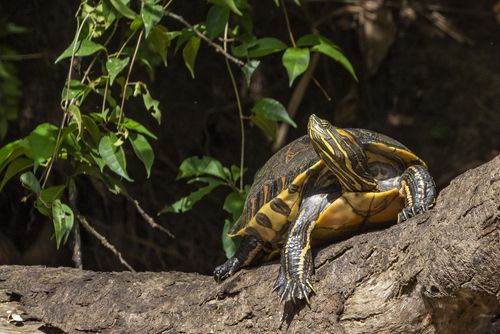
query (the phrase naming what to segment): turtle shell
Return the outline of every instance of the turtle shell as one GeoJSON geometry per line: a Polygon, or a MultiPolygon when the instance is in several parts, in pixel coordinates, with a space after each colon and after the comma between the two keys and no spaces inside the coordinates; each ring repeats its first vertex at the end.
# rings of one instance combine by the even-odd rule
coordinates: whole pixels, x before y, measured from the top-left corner
{"type": "Polygon", "coordinates": [[[297,139],[284,147],[272,156],[257,173],[246,200],[242,215],[230,231],[228,235],[239,235],[252,234],[260,236],[263,240],[270,241],[275,238],[276,234],[297,211],[300,200],[300,190],[309,175],[307,171],[323,167],[319,159],[312,147],[309,137],[307,135],[297,139]],[[258,213],[265,210],[267,214],[258,213]],[[311,169],[316,164],[315,168],[311,169]]]}

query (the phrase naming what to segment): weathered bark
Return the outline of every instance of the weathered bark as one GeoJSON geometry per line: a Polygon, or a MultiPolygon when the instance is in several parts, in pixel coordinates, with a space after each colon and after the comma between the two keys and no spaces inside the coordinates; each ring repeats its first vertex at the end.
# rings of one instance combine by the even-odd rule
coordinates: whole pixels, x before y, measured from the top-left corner
{"type": "MultiPolygon", "coordinates": [[[[440,195],[434,209],[403,224],[354,236],[320,250],[315,257],[317,295],[312,298],[312,305],[299,310],[290,323],[284,323],[281,328],[290,332],[383,333],[500,333],[500,250],[499,235],[500,213],[500,156],[493,160],[456,178],[440,195]]],[[[21,267],[11,266],[0,267],[0,303],[3,317],[7,309],[22,308],[34,322],[27,321],[25,326],[36,324],[44,325],[44,332],[65,332],[142,333],[277,332],[280,328],[283,307],[271,291],[279,266],[273,263],[242,271],[219,286],[211,277],[179,272],[155,273],[99,273],[66,268],[21,267]]],[[[0,330],[8,325],[1,319],[0,330]]]]}

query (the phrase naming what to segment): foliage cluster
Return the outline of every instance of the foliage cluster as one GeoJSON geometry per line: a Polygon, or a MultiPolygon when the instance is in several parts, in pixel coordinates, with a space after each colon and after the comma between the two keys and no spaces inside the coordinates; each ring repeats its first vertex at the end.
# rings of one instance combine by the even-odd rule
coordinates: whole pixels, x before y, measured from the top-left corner
{"type": "MultiPolygon", "coordinates": [[[[67,240],[72,230],[79,228],[77,222],[83,223],[75,203],[75,179],[83,176],[95,178],[104,184],[111,193],[129,197],[126,184],[135,180],[127,171],[127,163],[132,159],[139,159],[150,177],[155,155],[150,142],[158,138],[143,125],[145,114],[126,112],[127,101],[138,100],[159,125],[162,117],[160,102],[151,95],[149,87],[153,80],[156,66],[167,66],[171,56],[182,56],[187,70],[194,79],[196,74],[196,60],[202,42],[217,50],[225,60],[229,77],[233,85],[241,131],[241,153],[239,166],[226,167],[213,157],[190,157],[181,164],[178,178],[199,184],[199,189],[162,209],[160,213],[172,212],[179,213],[190,210],[194,204],[217,187],[227,186],[230,190],[223,207],[230,215],[225,224],[224,231],[228,230],[240,214],[249,187],[243,184],[245,139],[245,122],[252,122],[271,138],[275,137],[278,121],[296,126],[281,103],[269,97],[257,101],[249,111],[243,110],[233,70],[236,66],[249,85],[255,70],[267,55],[279,53],[291,87],[295,80],[308,69],[311,51],[321,53],[337,61],[355,77],[353,68],[337,46],[325,37],[318,34],[305,35],[295,40],[291,31],[284,1],[273,0],[277,9],[283,10],[291,37],[289,44],[273,36],[255,36],[251,2],[246,0],[208,0],[206,21],[193,24],[171,11],[173,1],[151,0],[82,0],[76,15],[77,24],[74,39],[55,61],[69,67],[66,84],[61,93],[61,122],[59,126],[48,123],[39,124],[27,137],[9,143],[0,149],[0,191],[9,180],[19,174],[22,185],[31,191],[35,208],[53,221],[56,241],[58,247],[67,240]],[[149,81],[132,81],[132,72],[139,67],[148,73],[149,81]],[[55,167],[64,176],[66,181],[55,185],[50,176],[55,167]],[[84,65],[81,77],[77,78],[73,67],[77,60],[84,65]],[[180,23],[184,29],[172,29],[180,23]]],[[[231,256],[236,246],[234,241],[223,237],[226,255],[231,256]]],[[[3,73],[0,60],[0,80],[3,73]]],[[[295,0],[293,6],[301,4],[295,0]]]]}

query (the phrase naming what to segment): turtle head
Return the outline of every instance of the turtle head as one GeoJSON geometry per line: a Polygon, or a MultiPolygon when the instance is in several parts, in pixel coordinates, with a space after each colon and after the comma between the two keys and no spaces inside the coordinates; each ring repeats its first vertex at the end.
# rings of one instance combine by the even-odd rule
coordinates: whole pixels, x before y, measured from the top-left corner
{"type": "Polygon", "coordinates": [[[319,157],[338,179],[344,191],[365,191],[372,190],[376,187],[376,183],[369,171],[367,160],[364,150],[352,134],[331,124],[331,123],[312,114],[309,119],[308,128],[308,133],[313,146],[319,157]]]}

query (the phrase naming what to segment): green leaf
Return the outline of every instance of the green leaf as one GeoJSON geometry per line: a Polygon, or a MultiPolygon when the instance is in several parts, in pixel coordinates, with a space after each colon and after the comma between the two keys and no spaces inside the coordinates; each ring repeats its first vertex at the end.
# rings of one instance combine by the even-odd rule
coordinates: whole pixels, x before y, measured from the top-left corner
{"type": "Polygon", "coordinates": [[[106,135],[101,138],[99,145],[99,153],[102,158],[108,167],[114,172],[127,180],[131,182],[134,181],[127,174],[125,161],[121,154],[119,149],[113,145],[115,141],[110,135],[106,135]]]}
{"type": "Polygon", "coordinates": [[[124,118],[124,120],[121,125],[128,129],[145,135],[149,137],[154,139],[158,139],[157,136],[156,136],[141,124],[132,119],[128,118],[124,118]]]}
{"type": "Polygon", "coordinates": [[[258,115],[252,115],[251,117],[251,121],[264,132],[265,135],[272,141],[276,140],[277,130],[277,121],[268,119],[258,115]]]}
{"type": "Polygon", "coordinates": [[[280,6],[279,1],[280,0],[273,0],[276,6],[279,7],[280,6]]]}
{"type": "Polygon", "coordinates": [[[281,51],[287,48],[287,45],[279,39],[270,37],[265,37],[267,38],[262,38],[254,41],[248,49],[248,57],[253,58],[261,57],[281,51]]]}
{"type": "Polygon", "coordinates": [[[3,191],[2,190],[8,181],[14,176],[20,172],[32,166],[33,165],[33,161],[29,159],[25,158],[19,158],[14,160],[9,164],[9,165],[6,170],[3,178],[0,184],[0,191],[3,191]]]}
{"type": "Polygon", "coordinates": [[[208,178],[199,178],[195,181],[201,181],[208,184],[206,186],[202,187],[195,191],[191,193],[187,196],[183,197],[174,203],[170,205],[166,205],[158,214],[159,215],[165,213],[181,213],[189,211],[194,205],[204,197],[209,194],[212,190],[221,185],[225,183],[221,180],[207,177],[208,178]]]}
{"type": "Polygon", "coordinates": [[[57,63],[64,59],[72,56],[74,49],[75,51],[75,56],[82,57],[91,55],[101,50],[105,50],[105,47],[102,45],[94,42],[90,40],[82,40],[77,42],[75,48],[74,46],[75,44],[73,43],[56,59],[55,63],[57,63]]]}
{"type": "Polygon", "coordinates": [[[352,76],[356,81],[358,80],[352,65],[349,61],[343,54],[338,46],[325,37],[317,34],[310,34],[301,37],[297,42],[297,46],[302,47],[311,47],[312,45],[311,51],[315,52],[319,52],[324,54],[340,63],[352,76]]]}
{"type": "Polygon", "coordinates": [[[206,22],[207,36],[209,39],[213,39],[217,37],[222,34],[227,23],[229,18],[229,8],[217,5],[213,5],[209,10],[207,16],[206,22]]]}
{"type": "Polygon", "coordinates": [[[25,172],[20,176],[20,180],[23,186],[30,190],[34,193],[38,195],[40,194],[41,190],[40,182],[39,181],[35,175],[31,172],[25,172]]]}
{"type": "Polygon", "coordinates": [[[242,13],[238,8],[236,5],[234,0],[208,0],[208,2],[213,3],[218,5],[227,7],[228,8],[236,14],[240,16],[242,15],[242,13]]]}
{"type": "Polygon", "coordinates": [[[282,62],[287,71],[289,79],[289,86],[291,86],[296,77],[297,77],[306,71],[309,65],[310,58],[310,54],[309,49],[305,48],[288,48],[284,53],[282,58],[282,62]]]}
{"type": "Polygon", "coordinates": [[[77,80],[71,80],[69,87],[66,84],[64,87],[61,96],[62,101],[68,101],[82,97],[85,98],[91,90],[91,88],[77,80]]]}
{"type": "Polygon", "coordinates": [[[186,66],[190,72],[193,79],[194,79],[195,75],[194,68],[196,59],[200,45],[200,38],[194,36],[189,38],[188,42],[185,46],[183,50],[183,58],[186,66]]]}
{"type": "Polygon", "coordinates": [[[82,115],[82,123],[83,127],[90,135],[95,144],[99,143],[101,137],[101,133],[97,125],[93,119],[90,116],[86,115],[82,115]]]}
{"type": "Polygon", "coordinates": [[[42,190],[39,195],[34,205],[40,213],[46,216],[50,216],[51,212],[50,210],[54,201],[61,198],[66,186],[64,185],[60,185],[58,186],[54,186],[48,187],[42,190]]]}
{"type": "Polygon", "coordinates": [[[55,234],[57,249],[59,249],[61,242],[65,244],[73,227],[74,221],[74,216],[73,212],[71,208],[65,204],[61,203],[62,202],[58,199],[53,202],[52,207],[52,217],[54,226],[55,234]]]}
{"type": "Polygon", "coordinates": [[[247,85],[248,86],[250,85],[251,79],[253,74],[257,68],[259,66],[260,62],[259,60],[249,60],[242,68],[243,73],[245,77],[247,85]]]}
{"type": "Polygon", "coordinates": [[[116,58],[109,58],[106,63],[106,69],[109,75],[110,79],[110,85],[112,85],[117,75],[128,65],[130,59],[131,58],[127,57],[122,59],[116,58]]]}
{"type": "Polygon", "coordinates": [[[30,149],[33,159],[35,169],[41,164],[51,158],[54,153],[55,148],[58,129],[57,127],[49,123],[42,123],[35,128],[30,134],[27,138],[28,145],[30,149]]]}
{"type": "Polygon", "coordinates": [[[146,39],[150,33],[152,28],[160,22],[164,14],[163,6],[159,4],[154,4],[143,0],[141,8],[141,16],[144,22],[145,29],[145,33],[146,39]]]}
{"type": "Polygon", "coordinates": [[[68,111],[74,121],[76,122],[78,130],[78,137],[80,137],[82,132],[82,116],[79,107],[73,104],[72,104],[68,106],[68,111]]]}
{"type": "Polygon", "coordinates": [[[179,173],[177,179],[185,178],[190,177],[196,177],[204,175],[209,175],[217,177],[227,181],[228,176],[224,169],[223,165],[217,160],[211,157],[207,156],[203,156],[202,158],[196,157],[191,157],[184,160],[181,164],[179,168],[179,173]]]}
{"type": "Polygon", "coordinates": [[[19,153],[24,150],[23,145],[23,140],[16,140],[16,141],[9,143],[1,148],[0,151],[0,172],[2,171],[6,164],[7,164],[11,161],[10,158],[14,155],[15,151],[19,153]]]}
{"type": "Polygon", "coordinates": [[[152,114],[152,115],[160,125],[161,123],[161,111],[159,108],[159,101],[152,98],[149,91],[147,90],[143,95],[143,101],[147,111],[148,110],[153,109],[152,114]]]}
{"type": "Polygon", "coordinates": [[[148,179],[150,176],[151,168],[154,161],[154,153],[152,148],[147,140],[143,135],[139,134],[133,134],[128,137],[131,143],[134,151],[136,155],[143,163],[145,167],[147,174],[148,179]]]}
{"type": "Polygon", "coordinates": [[[283,105],[279,102],[273,99],[269,98],[263,98],[255,104],[251,111],[255,115],[271,120],[284,122],[294,127],[297,127],[296,123],[289,117],[288,113],[283,105]]]}
{"type": "Polygon", "coordinates": [[[171,35],[168,31],[167,28],[161,25],[157,25],[153,27],[153,28],[148,38],[147,39],[149,48],[158,54],[161,58],[165,66],[167,66],[167,51],[171,41],[171,35]]]}
{"type": "Polygon", "coordinates": [[[222,233],[222,241],[223,247],[225,254],[228,259],[234,256],[239,247],[241,242],[241,238],[237,237],[229,237],[228,234],[232,227],[233,223],[230,219],[226,219],[224,225],[222,233]]]}
{"type": "Polygon", "coordinates": [[[123,16],[129,19],[133,20],[137,14],[131,9],[128,5],[130,1],[128,0],[109,0],[110,2],[117,11],[123,16]]]}
{"type": "Polygon", "coordinates": [[[319,52],[324,54],[330,57],[340,63],[351,75],[357,82],[359,80],[358,79],[352,66],[348,59],[341,53],[338,49],[326,44],[320,44],[311,48],[311,51],[315,52],[319,52]]]}
{"type": "Polygon", "coordinates": [[[241,216],[243,209],[244,204],[247,196],[247,192],[238,192],[234,191],[228,195],[225,199],[223,206],[223,209],[230,214],[233,221],[235,221],[241,216]]]}

